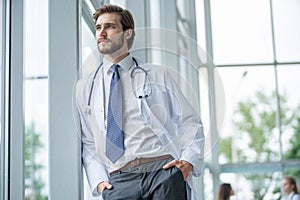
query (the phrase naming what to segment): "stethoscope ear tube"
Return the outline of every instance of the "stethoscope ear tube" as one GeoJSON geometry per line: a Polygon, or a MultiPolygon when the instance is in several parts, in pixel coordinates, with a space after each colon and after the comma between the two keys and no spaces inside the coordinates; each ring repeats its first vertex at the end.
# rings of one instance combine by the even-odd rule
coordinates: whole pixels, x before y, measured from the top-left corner
{"type": "Polygon", "coordinates": [[[98,67],[93,77],[91,86],[88,99],[88,106],[90,106],[92,95],[93,90],[94,86],[94,81],[99,71],[99,70],[103,64],[102,62],[98,67]]]}
{"type": "MultiPolygon", "coordinates": [[[[133,56],[132,58],[135,63],[135,66],[132,70],[130,76],[132,80],[134,76],[134,72],[135,74],[136,70],[140,70],[145,74],[144,87],[143,85],[144,94],[142,95],[136,95],[136,94],[134,91],[136,98],[142,99],[141,98],[149,97],[149,96],[151,93],[151,85],[149,91],[146,95],[145,92],[145,88],[147,79],[150,85],[150,83],[148,79],[148,72],[143,68],[139,66],[137,61],[133,56]]],[[[104,63],[101,63],[95,72],[93,77],[89,94],[88,99],[88,107],[90,107],[91,103],[92,95],[94,87],[94,80],[95,80],[98,73],[103,64],[104,63]]]]}

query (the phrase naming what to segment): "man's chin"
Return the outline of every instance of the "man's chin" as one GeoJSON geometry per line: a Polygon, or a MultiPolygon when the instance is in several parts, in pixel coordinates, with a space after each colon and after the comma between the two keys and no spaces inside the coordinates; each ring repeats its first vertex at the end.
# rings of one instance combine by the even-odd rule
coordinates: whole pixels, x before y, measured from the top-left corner
{"type": "Polygon", "coordinates": [[[100,53],[105,54],[109,54],[110,50],[109,52],[109,49],[105,48],[102,46],[98,46],[98,49],[100,53]]]}

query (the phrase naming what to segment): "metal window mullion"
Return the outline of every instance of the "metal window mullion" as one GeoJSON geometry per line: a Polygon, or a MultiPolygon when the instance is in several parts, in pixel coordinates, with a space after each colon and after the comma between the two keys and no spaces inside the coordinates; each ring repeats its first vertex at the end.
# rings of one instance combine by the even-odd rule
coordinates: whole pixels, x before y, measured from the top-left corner
{"type": "Polygon", "coordinates": [[[24,53],[23,46],[24,43],[23,38],[23,33],[24,29],[23,27],[24,5],[23,1],[10,1],[10,20],[9,57],[8,70],[9,78],[8,84],[9,91],[8,98],[8,132],[9,136],[8,140],[9,148],[9,172],[8,199],[24,199],[24,154],[23,150],[24,142],[24,127],[23,86],[24,88],[23,75],[24,68],[23,57],[24,53]]]}
{"type": "Polygon", "coordinates": [[[278,74],[278,70],[276,54],[276,44],[275,39],[274,20],[273,7],[272,0],[270,0],[269,3],[270,7],[270,11],[271,27],[273,51],[274,65],[274,74],[275,84],[276,104],[277,109],[276,116],[276,120],[278,129],[279,139],[279,150],[281,166],[281,170],[282,174],[284,173],[283,156],[283,152],[282,135],[282,131],[281,108],[281,104],[279,91],[278,74]]]}
{"type": "Polygon", "coordinates": [[[7,58],[6,60],[7,51],[6,48],[7,25],[6,20],[8,19],[7,15],[6,6],[7,5],[5,1],[0,1],[0,12],[1,18],[0,16],[1,21],[0,23],[1,27],[0,40],[1,47],[0,53],[1,51],[0,57],[1,55],[0,62],[1,60],[0,78],[1,84],[0,82],[1,101],[0,99],[1,105],[0,103],[1,114],[0,118],[1,122],[0,131],[0,171],[1,169],[0,176],[0,199],[8,199],[8,192],[7,194],[8,188],[7,184],[8,182],[8,172],[7,174],[8,166],[8,142],[7,138],[8,134],[7,123],[8,122],[7,117],[7,101],[8,97],[7,92],[7,80],[8,80],[6,72],[7,72],[6,67],[7,58]]]}
{"type": "MultiPolygon", "coordinates": [[[[217,118],[217,111],[215,87],[215,73],[214,75],[215,65],[214,67],[212,62],[208,69],[207,68],[208,78],[208,86],[210,97],[209,101],[210,115],[211,122],[210,123],[210,128],[212,147],[212,158],[211,163],[213,163],[212,166],[213,186],[214,194],[214,198],[217,193],[217,192],[219,185],[220,166],[218,160],[219,150],[219,146],[214,144],[218,139],[218,130],[219,130],[217,118]]],[[[206,47],[208,55],[208,56],[212,57],[207,59],[208,60],[213,59],[213,47],[212,30],[211,9],[210,4],[210,0],[204,0],[205,16],[205,25],[206,43],[206,47]]]]}

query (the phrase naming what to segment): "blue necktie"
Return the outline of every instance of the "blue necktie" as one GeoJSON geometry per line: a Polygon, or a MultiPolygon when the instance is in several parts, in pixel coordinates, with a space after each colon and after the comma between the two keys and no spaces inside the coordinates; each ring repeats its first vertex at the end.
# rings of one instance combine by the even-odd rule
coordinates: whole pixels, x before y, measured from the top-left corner
{"type": "Polygon", "coordinates": [[[113,73],[110,85],[110,90],[108,107],[107,118],[107,125],[106,148],[106,156],[114,163],[123,155],[124,151],[124,136],[122,128],[122,94],[120,77],[118,71],[118,69],[119,65],[115,64],[113,66],[112,64],[113,73]]]}

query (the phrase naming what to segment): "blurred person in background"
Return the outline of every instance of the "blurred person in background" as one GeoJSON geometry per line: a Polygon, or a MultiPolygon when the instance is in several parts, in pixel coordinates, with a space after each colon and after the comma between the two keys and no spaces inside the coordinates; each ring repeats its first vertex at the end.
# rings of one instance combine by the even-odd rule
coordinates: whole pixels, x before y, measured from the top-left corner
{"type": "Polygon", "coordinates": [[[287,200],[300,200],[300,196],[299,191],[297,186],[297,182],[295,178],[291,176],[285,176],[282,182],[282,187],[285,197],[282,199],[287,200]]]}
{"type": "Polygon", "coordinates": [[[231,186],[232,185],[228,183],[224,183],[220,185],[218,192],[217,200],[229,200],[231,195],[232,196],[234,195],[234,191],[231,186]]]}

